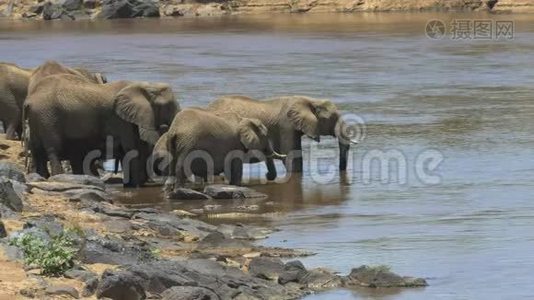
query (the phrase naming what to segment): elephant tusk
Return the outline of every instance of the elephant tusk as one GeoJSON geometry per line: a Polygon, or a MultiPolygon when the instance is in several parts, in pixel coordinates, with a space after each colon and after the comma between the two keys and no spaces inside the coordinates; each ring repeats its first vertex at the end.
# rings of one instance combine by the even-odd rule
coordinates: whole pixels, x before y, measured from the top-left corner
{"type": "Polygon", "coordinates": [[[350,143],[353,144],[359,144],[359,141],[355,140],[350,140],[350,143]]]}
{"type": "Polygon", "coordinates": [[[272,154],[268,156],[269,158],[278,159],[283,159],[287,157],[287,155],[280,154],[274,151],[273,152],[272,154]]]}

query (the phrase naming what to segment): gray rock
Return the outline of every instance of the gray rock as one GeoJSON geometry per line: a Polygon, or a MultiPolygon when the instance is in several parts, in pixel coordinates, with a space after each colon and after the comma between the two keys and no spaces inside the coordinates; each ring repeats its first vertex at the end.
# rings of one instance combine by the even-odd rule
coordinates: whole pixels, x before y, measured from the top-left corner
{"type": "Polygon", "coordinates": [[[137,264],[150,261],[154,259],[153,255],[147,245],[140,245],[133,242],[127,241],[109,236],[110,237],[103,237],[88,231],[86,234],[85,245],[80,252],[80,260],[85,263],[91,264],[100,263],[116,265],[137,264]]]}
{"type": "Polygon", "coordinates": [[[62,2],[61,0],[61,5],[65,10],[70,11],[80,10],[82,8],[83,0],[63,0],[62,2]]]}
{"type": "Polygon", "coordinates": [[[371,267],[364,265],[357,268],[353,269],[347,278],[347,285],[371,287],[375,288],[384,287],[419,287],[428,286],[427,282],[423,278],[405,277],[400,276],[390,271],[386,268],[378,267],[371,267]]]}
{"type": "Polygon", "coordinates": [[[23,183],[27,182],[26,181],[24,173],[18,166],[13,163],[6,161],[0,161],[0,177],[5,177],[9,179],[23,183]]]}
{"type": "Polygon", "coordinates": [[[10,209],[17,212],[22,212],[24,196],[17,193],[11,180],[1,177],[0,178],[0,203],[10,209]]]}
{"type": "Polygon", "coordinates": [[[167,194],[167,198],[173,200],[205,200],[212,199],[211,197],[207,195],[192,189],[184,188],[179,188],[175,189],[171,192],[167,194]]]}
{"type": "Polygon", "coordinates": [[[210,196],[215,199],[238,199],[259,198],[266,198],[267,195],[246,187],[237,186],[229,185],[210,185],[205,187],[204,193],[210,196]]]}
{"type": "Polygon", "coordinates": [[[77,299],[79,298],[79,294],[77,290],[74,288],[70,286],[64,285],[55,285],[51,286],[48,286],[45,291],[46,294],[51,295],[59,295],[57,296],[63,295],[67,295],[77,299]]]}
{"type": "Polygon", "coordinates": [[[102,4],[102,11],[99,13],[98,18],[107,19],[128,18],[145,17],[159,17],[159,9],[158,4],[149,0],[104,0],[102,4]]]}
{"type": "Polygon", "coordinates": [[[94,277],[86,281],[82,292],[82,297],[89,297],[95,294],[98,287],[99,281],[97,277],[94,277]]]}
{"type": "Polygon", "coordinates": [[[188,286],[176,286],[166,290],[161,294],[162,300],[218,300],[219,298],[214,292],[207,288],[202,287],[188,286]]]}
{"type": "Polygon", "coordinates": [[[202,238],[215,231],[216,227],[195,219],[181,218],[175,214],[160,212],[142,212],[134,214],[133,219],[147,221],[145,225],[163,235],[180,235],[184,233],[202,238]]]}
{"type": "Polygon", "coordinates": [[[263,228],[247,225],[242,224],[230,225],[226,224],[218,225],[218,231],[224,233],[227,237],[235,239],[254,240],[264,239],[268,237],[273,231],[272,229],[263,228]]]}
{"type": "Polygon", "coordinates": [[[7,237],[7,232],[3,223],[0,218],[0,239],[3,238],[7,237]]]}
{"type": "Polygon", "coordinates": [[[110,202],[111,204],[111,196],[104,192],[98,190],[90,189],[82,189],[78,190],[68,190],[65,194],[69,199],[69,201],[76,202],[86,201],[105,202],[110,202]]]}
{"type": "Polygon", "coordinates": [[[91,189],[101,191],[105,191],[98,187],[90,185],[86,185],[73,183],[55,182],[33,182],[27,184],[30,189],[37,189],[42,191],[49,192],[62,193],[71,190],[78,190],[91,189]]]}
{"type": "Polygon", "coordinates": [[[26,180],[26,182],[41,182],[46,181],[46,179],[38,174],[36,173],[30,173],[25,176],[26,180]]]}
{"type": "Polygon", "coordinates": [[[284,263],[278,258],[260,257],[256,257],[251,260],[249,264],[249,272],[252,276],[268,280],[274,281],[278,281],[279,277],[284,271],[284,263]]]}
{"type": "Polygon", "coordinates": [[[321,290],[337,288],[342,286],[343,282],[342,278],[324,269],[318,268],[319,269],[314,269],[307,272],[298,282],[315,291],[321,291],[321,290]]]}
{"type": "Polygon", "coordinates": [[[50,177],[48,180],[50,182],[59,182],[83,185],[93,186],[103,190],[105,189],[105,185],[103,181],[96,177],[88,175],[82,175],[64,174],[61,174],[50,177]]]}
{"type": "Polygon", "coordinates": [[[71,15],[59,4],[54,3],[50,2],[46,2],[43,6],[42,15],[44,20],[52,20],[56,19],[69,20],[74,20],[74,17],[71,15]]]}
{"type": "Polygon", "coordinates": [[[96,291],[97,298],[109,298],[115,300],[134,300],[145,299],[146,297],[145,289],[141,283],[141,278],[128,271],[123,271],[115,272],[117,271],[106,270],[103,274],[96,291]]]}
{"type": "MultiPolygon", "coordinates": [[[[98,4],[98,0],[83,0],[83,7],[87,9],[92,9],[96,8],[98,4]]],[[[121,182],[122,184],[122,181],[121,182]]]]}
{"type": "Polygon", "coordinates": [[[307,273],[307,271],[304,265],[299,261],[291,261],[287,263],[286,263],[284,267],[284,271],[280,274],[278,281],[279,283],[284,285],[291,282],[300,282],[304,277],[307,273]]]}
{"type": "Polygon", "coordinates": [[[235,248],[236,249],[244,249],[253,248],[252,244],[246,241],[232,239],[225,237],[223,233],[217,232],[213,232],[208,235],[199,242],[197,246],[197,249],[229,249],[235,248]]]}
{"type": "Polygon", "coordinates": [[[70,270],[69,270],[64,273],[64,277],[71,279],[76,279],[83,282],[86,282],[98,276],[94,273],[86,270],[78,269],[72,269],[70,270]]]}

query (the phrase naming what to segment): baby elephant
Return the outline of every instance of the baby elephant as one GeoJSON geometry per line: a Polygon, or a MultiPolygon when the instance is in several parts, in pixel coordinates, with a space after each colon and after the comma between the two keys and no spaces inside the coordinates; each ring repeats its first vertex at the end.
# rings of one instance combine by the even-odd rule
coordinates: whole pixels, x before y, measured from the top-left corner
{"type": "Polygon", "coordinates": [[[155,149],[159,158],[165,150],[170,157],[169,175],[174,177],[174,187],[183,186],[192,175],[202,177],[205,182],[212,181],[212,176],[224,173],[230,184],[241,185],[243,165],[253,158],[257,160],[264,160],[267,156],[280,159],[286,157],[275,152],[268,138],[268,130],[258,119],[242,118],[234,114],[219,115],[199,108],[187,108],[177,114],[166,135],[162,136],[155,149]]]}

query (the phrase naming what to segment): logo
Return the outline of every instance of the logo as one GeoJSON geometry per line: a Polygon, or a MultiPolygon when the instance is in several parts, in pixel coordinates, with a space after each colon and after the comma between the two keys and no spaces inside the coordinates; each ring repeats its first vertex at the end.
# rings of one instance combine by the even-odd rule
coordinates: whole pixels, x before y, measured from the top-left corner
{"type": "Polygon", "coordinates": [[[425,28],[425,32],[428,38],[433,39],[443,39],[446,34],[446,29],[445,24],[443,21],[439,20],[430,20],[427,24],[425,28]]]}

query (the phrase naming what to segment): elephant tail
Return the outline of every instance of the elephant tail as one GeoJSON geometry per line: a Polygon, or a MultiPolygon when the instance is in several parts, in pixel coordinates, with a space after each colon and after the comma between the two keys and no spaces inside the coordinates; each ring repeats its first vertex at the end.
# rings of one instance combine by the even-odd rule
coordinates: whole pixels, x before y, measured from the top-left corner
{"type": "Polygon", "coordinates": [[[27,115],[27,111],[29,108],[29,104],[25,103],[23,106],[22,112],[21,125],[22,130],[21,137],[21,145],[24,152],[25,164],[24,162],[25,166],[26,172],[30,172],[31,164],[31,155],[29,147],[30,139],[30,129],[28,120],[26,119],[28,114],[27,115]]]}

